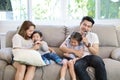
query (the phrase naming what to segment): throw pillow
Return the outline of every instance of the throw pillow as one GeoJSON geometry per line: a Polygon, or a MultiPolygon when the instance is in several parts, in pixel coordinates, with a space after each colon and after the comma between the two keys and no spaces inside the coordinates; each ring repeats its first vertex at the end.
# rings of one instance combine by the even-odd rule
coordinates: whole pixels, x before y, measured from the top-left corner
{"type": "Polygon", "coordinates": [[[34,50],[26,49],[15,49],[11,50],[13,51],[13,56],[14,56],[13,60],[17,61],[24,64],[36,66],[42,66],[46,65],[43,60],[39,52],[34,50]]]}
{"type": "Polygon", "coordinates": [[[10,64],[12,59],[12,49],[10,48],[4,48],[0,49],[0,59],[5,61],[10,64]]]}
{"type": "Polygon", "coordinates": [[[116,48],[118,49],[113,50],[112,54],[111,52],[111,57],[116,60],[120,61],[120,48],[116,48]]]}

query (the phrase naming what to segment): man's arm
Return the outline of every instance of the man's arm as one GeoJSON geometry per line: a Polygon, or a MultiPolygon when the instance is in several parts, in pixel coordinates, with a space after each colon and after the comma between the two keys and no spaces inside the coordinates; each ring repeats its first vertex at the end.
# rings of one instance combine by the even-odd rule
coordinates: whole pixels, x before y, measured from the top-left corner
{"type": "Polygon", "coordinates": [[[96,55],[98,55],[99,51],[99,44],[97,43],[95,43],[89,46],[89,43],[86,37],[84,37],[83,40],[83,42],[88,49],[91,53],[91,54],[96,55]]]}
{"type": "Polygon", "coordinates": [[[83,53],[83,49],[79,50],[75,50],[67,47],[66,44],[65,40],[60,47],[60,50],[66,53],[71,53],[71,52],[75,54],[76,56],[81,57],[82,57],[83,53]]]}
{"type": "Polygon", "coordinates": [[[99,44],[93,44],[92,46],[88,47],[88,50],[94,55],[98,55],[99,51],[99,44]]]}

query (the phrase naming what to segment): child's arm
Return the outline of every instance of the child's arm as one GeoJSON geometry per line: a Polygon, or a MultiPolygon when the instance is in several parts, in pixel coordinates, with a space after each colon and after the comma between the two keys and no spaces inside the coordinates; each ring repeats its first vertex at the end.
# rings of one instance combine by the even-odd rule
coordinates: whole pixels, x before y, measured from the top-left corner
{"type": "Polygon", "coordinates": [[[49,51],[55,53],[56,53],[54,49],[50,47],[49,46],[49,51]]]}
{"type": "Polygon", "coordinates": [[[50,50],[49,49],[48,44],[44,41],[42,41],[41,45],[41,49],[45,52],[50,50]]]}

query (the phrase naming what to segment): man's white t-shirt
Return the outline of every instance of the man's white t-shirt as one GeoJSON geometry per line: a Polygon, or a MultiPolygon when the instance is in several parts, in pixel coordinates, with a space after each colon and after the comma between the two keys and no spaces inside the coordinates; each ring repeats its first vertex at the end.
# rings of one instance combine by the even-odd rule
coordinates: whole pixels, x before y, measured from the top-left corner
{"type": "Polygon", "coordinates": [[[17,48],[15,47],[20,48],[31,48],[33,45],[33,41],[31,39],[27,40],[24,39],[21,35],[17,34],[16,33],[13,37],[12,41],[13,47],[13,48],[17,48]]]}
{"type": "MultiPolygon", "coordinates": [[[[97,34],[92,32],[88,32],[86,36],[86,39],[87,37],[89,44],[90,42],[92,47],[93,44],[99,44],[99,40],[97,34]]],[[[91,55],[91,54],[86,46],[84,44],[84,55],[82,57],[86,56],[87,55],[91,55]]]]}

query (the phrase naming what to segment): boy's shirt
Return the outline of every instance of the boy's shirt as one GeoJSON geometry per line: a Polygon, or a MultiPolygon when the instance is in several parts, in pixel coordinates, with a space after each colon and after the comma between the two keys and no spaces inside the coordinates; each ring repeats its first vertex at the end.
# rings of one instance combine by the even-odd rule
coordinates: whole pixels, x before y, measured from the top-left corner
{"type": "Polygon", "coordinates": [[[42,55],[50,52],[49,49],[47,42],[43,41],[42,42],[41,46],[40,44],[39,53],[42,55]]]}

